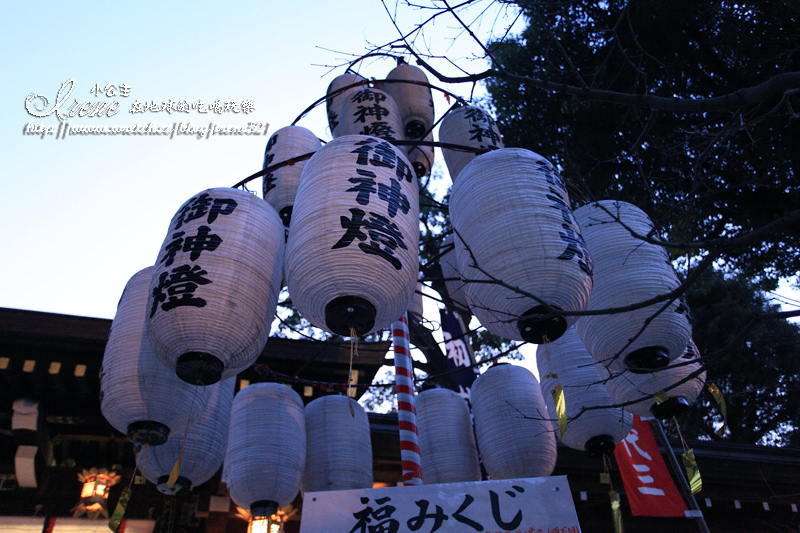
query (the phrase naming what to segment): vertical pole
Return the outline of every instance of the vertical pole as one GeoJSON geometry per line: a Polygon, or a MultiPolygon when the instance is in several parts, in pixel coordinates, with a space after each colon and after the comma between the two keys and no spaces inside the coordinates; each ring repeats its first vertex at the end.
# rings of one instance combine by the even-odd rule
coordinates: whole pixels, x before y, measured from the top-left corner
{"type": "Polygon", "coordinates": [[[395,370],[395,384],[398,408],[398,417],[402,473],[402,480],[405,485],[421,485],[422,481],[414,400],[414,377],[412,361],[410,354],[410,344],[407,314],[405,314],[392,324],[395,370]]]}
{"type": "Polygon", "coordinates": [[[652,419],[649,424],[653,430],[654,435],[658,442],[664,447],[667,458],[674,475],[678,480],[678,485],[681,492],[690,509],[694,512],[698,528],[701,533],[710,533],[704,519],[702,512],[695,499],[687,480],[681,467],[668,440],[660,421],[656,419],[652,419]]]}

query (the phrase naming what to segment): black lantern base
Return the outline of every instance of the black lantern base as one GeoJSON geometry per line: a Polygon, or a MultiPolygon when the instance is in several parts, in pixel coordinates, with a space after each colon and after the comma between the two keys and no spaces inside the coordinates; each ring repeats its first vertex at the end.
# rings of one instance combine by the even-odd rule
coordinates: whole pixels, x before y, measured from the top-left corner
{"type": "Polygon", "coordinates": [[[421,163],[417,161],[416,161],[412,163],[412,166],[417,177],[418,178],[420,178],[424,176],[427,171],[428,170],[426,166],[421,163]]]}
{"type": "Polygon", "coordinates": [[[590,458],[597,458],[607,454],[613,453],[615,446],[613,438],[609,435],[597,435],[588,440],[585,445],[585,449],[590,458]]]}
{"type": "Polygon", "coordinates": [[[426,131],[425,124],[420,120],[410,120],[405,126],[405,134],[408,139],[416,139],[421,138],[425,135],[426,131]]]}
{"type": "Polygon", "coordinates": [[[351,329],[355,330],[356,337],[367,333],[373,329],[376,313],[375,307],[366,299],[355,296],[342,296],[332,300],[325,306],[325,322],[329,329],[336,334],[347,337],[352,336],[351,329]]]}
{"type": "Polygon", "coordinates": [[[283,208],[279,211],[279,215],[282,222],[284,226],[288,228],[290,224],[293,208],[293,206],[288,206],[283,208]]]}
{"type": "Polygon", "coordinates": [[[663,402],[652,405],[650,409],[655,417],[661,420],[670,419],[675,416],[679,416],[688,410],[690,406],[687,400],[683,397],[677,396],[679,397],[671,397],[664,401],[663,402]]]}
{"type": "Polygon", "coordinates": [[[561,337],[567,328],[567,323],[563,316],[554,315],[544,306],[540,305],[532,308],[524,313],[517,323],[517,327],[520,334],[525,341],[536,344],[541,344],[545,343],[545,338],[549,343],[561,337]]]}
{"type": "Polygon", "coordinates": [[[161,493],[172,496],[180,495],[188,493],[191,488],[191,481],[183,476],[179,476],[171,488],[167,483],[170,476],[164,475],[158,478],[157,488],[161,493]]]}
{"type": "Polygon", "coordinates": [[[187,352],[178,357],[176,368],[176,373],[181,380],[194,385],[210,385],[220,381],[224,367],[224,363],[216,357],[206,352],[187,352]]]}
{"type": "Polygon", "coordinates": [[[636,350],[630,353],[626,356],[624,361],[627,367],[631,372],[638,373],[647,373],[655,371],[665,367],[669,364],[670,360],[666,349],[659,346],[647,347],[636,350]]]}
{"type": "Polygon", "coordinates": [[[139,444],[147,444],[153,446],[164,444],[167,440],[170,430],[168,426],[159,422],[153,421],[138,421],[128,425],[127,432],[128,439],[139,444]]]}
{"type": "Polygon", "coordinates": [[[279,507],[277,502],[269,500],[263,500],[252,503],[250,507],[251,515],[254,518],[267,518],[276,513],[279,507]]]}

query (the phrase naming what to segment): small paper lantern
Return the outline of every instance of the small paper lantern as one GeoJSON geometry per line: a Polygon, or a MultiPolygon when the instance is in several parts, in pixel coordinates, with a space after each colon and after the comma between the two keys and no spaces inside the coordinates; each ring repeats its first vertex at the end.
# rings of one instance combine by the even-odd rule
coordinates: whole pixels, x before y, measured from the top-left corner
{"type": "Polygon", "coordinates": [[[384,84],[385,91],[392,96],[398,105],[403,127],[402,132],[406,139],[420,139],[432,130],[434,118],[434,108],[431,90],[428,84],[428,80],[423,70],[418,67],[403,63],[393,69],[387,76],[387,80],[397,81],[384,84]]]}
{"type": "Polygon", "coordinates": [[[314,325],[336,334],[350,336],[352,327],[359,336],[387,326],[405,312],[413,295],[418,271],[418,189],[407,159],[398,149],[386,141],[366,136],[344,136],[327,143],[306,164],[296,196],[291,229],[287,243],[285,264],[288,286],[293,302],[302,315],[314,325]]]}
{"type": "MultiPolygon", "coordinates": [[[[575,215],[594,263],[594,286],[588,309],[593,311],[628,306],[674,291],[680,283],[664,247],[633,236],[631,232],[644,236],[654,236],[654,227],[647,215],[634,205],[622,201],[606,200],[585,205],[576,210],[575,215]]],[[[638,368],[646,371],[664,367],[683,353],[691,335],[687,306],[682,299],[677,299],[661,312],[665,302],[659,302],[631,311],[585,316],[578,322],[576,329],[584,344],[597,362],[606,365],[611,373],[617,373],[626,368],[638,368]]]]}
{"type": "Polygon", "coordinates": [[[552,419],[553,429],[565,445],[574,449],[586,451],[591,458],[613,453],[615,445],[627,436],[632,426],[632,416],[621,408],[613,407],[614,402],[602,382],[593,360],[573,328],[569,328],[561,338],[537,349],[536,357],[543,395],[552,419]],[[560,435],[558,414],[553,393],[560,386],[563,393],[567,425],[564,434],[560,435]]]}
{"type": "MultiPolygon", "coordinates": [[[[294,199],[302,171],[307,160],[302,160],[274,170],[263,176],[263,198],[274,207],[280,216],[284,226],[289,227],[294,199]]],[[[270,138],[266,147],[263,168],[271,166],[317,150],[321,147],[321,142],[311,131],[299,126],[287,126],[276,131],[270,138]]]]}
{"type": "MultiPolygon", "coordinates": [[[[406,149],[408,157],[418,178],[422,178],[430,173],[434,160],[434,146],[419,144],[421,145],[411,146],[406,149]]],[[[434,142],[433,134],[429,133],[424,139],[425,142],[434,142]]]]}
{"type": "Polygon", "coordinates": [[[702,371],[703,365],[695,343],[691,339],[683,355],[664,368],[653,372],[639,373],[627,370],[612,374],[604,365],[597,364],[597,368],[607,389],[615,403],[622,405],[624,409],[641,417],[649,417],[654,416],[661,419],[669,419],[686,411],[702,391],[706,380],[706,371],[702,371]]]}
{"type": "Polygon", "coordinates": [[[485,112],[479,108],[471,106],[457,108],[451,111],[443,118],[439,128],[439,142],[451,144],[473,149],[476,151],[467,151],[450,148],[443,148],[442,153],[452,181],[455,182],[461,171],[468,163],[478,156],[477,150],[493,150],[504,148],[502,137],[494,120],[485,112]]]}
{"type": "Polygon", "coordinates": [[[327,89],[326,98],[326,106],[329,126],[332,136],[339,123],[339,111],[343,102],[354,92],[360,89],[361,85],[351,86],[354,84],[362,84],[367,87],[367,79],[356,73],[347,72],[338,76],[332,80],[327,89]]]}
{"type": "Polygon", "coordinates": [[[205,408],[205,396],[198,393],[197,388],[179,379],[173,370],[165,366],[154,353],[146,332],[146,320],[149,290],[153,267],[147,267],[134,274],[127,283],[119,302],[104,353],[100,383],[100,395],[101,411],[110,424],[133,442],[141,444],[158,445],[165,443],[169,434],[181,431],[190,416],[195,416],[205,408]]]}
{"type": "Polygon", "coordinates": [[[466,285],[459,273],[455,249],[454,234],[450,233],[445,237],[439,250],[439,262],[441,267],[446,289],[450,299],[457,307],[460,312],[470,312],[470,308],[467,296],[466,285]]]}
{"type": "Polygon", "coordinates": [[[375,88],[365,87],[347,95],[340,108],[338,115],[338,124],[332,132],[334,138],[352,135],[367,135],[377,137],[391,141],[402,138],[402,125],[400,113],[396,101],[386,92],[375,88]]]}
{"type": "Polygon", "coordinates": [[[149,336],[156,355],[186,382],[206,385],[237,374],[255,361],[267,342],[281,284],[284,243],[284,229],[279,217],[271,206],[251,193],[229,188],[215,188],[201,192],[187,201],[174,216],[153,270],[147,314],[149,336]]]}
{"type": "Polygon", "coordinates": [[[137,454],[137,463],[142,474],[164,494],[173,495],[185,492],[204,483],[214,475],[222,465],[225,453],[236,377],[231,377],[206,387],[198,387],[198,393],[207,397],[206,408],[194,418],[182,427],[172,433],[164,445],[155,447],[144,446],[137,454]],[[171,487],[168,482],[170,475],[180,457],[179,476],[171,487]]]}
{"type": "Polygon", "coordinates": [[[507,479],[546,476],[552,473],[556,460],[556,442],[543,396],[538,382],[533,374],[525,368],[508,364],[499,364],[490,368],[475,380],[471,389],[471,398],[477,445],[486,471],[493,479],[507,479]]]}
{"type": "Polygon", "coordinates": [[[372,468],[372,451],[369,422],[363,407],[354,400],[345,396],[328,395],[313,400],[305,408],[307,447],[305,474],[303,480],[303,491],[307,492],[367,488],[372,488],[373,481],[372,468]]]}
{"type": "Polygon", "coordinates": [[[280,508],[292,502],[300,489],[306,461],[306,428],[303,404],[298,394],[288,386],[275,383],[258,383],[249,385],[237,393],[233,400],[226,456],[227,486],[231,499],[239,506],[251,510],[252,516],[269,517],[280,508]]]}
{"type": "Polygon", "coordinates": [[[481,481],[481,469],[474,437],[471,418],[467,404],[464,398],[454,391],[442,388],[424,390],[415,399],[419,440],[421,467],[425,484],[447,483],[477,481],[481,481]]]}
{"type": "Polygon", "coordinates": [[[455,241],[458,270],[465,281],[467,297],[473,313],[490,332],[500,336],[539,344],[557,339],[577,318],[561,316],[558,311],[581,311],[587,306],[592,288],[592,261],[582,241],[580,229],[573,218],[564,181],[550,162],[529,150],[505,148],[481,155],[467,165],[451,188],[450,215],[456,235],[455,241]]]}

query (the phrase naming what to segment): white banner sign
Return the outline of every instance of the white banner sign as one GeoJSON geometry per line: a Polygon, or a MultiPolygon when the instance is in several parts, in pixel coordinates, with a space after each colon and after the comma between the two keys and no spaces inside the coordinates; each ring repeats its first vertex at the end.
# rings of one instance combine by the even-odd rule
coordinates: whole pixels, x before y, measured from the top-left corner
{"type": "Polygon", "coordinates": [[[304,493],[301,533],[403,533],[408,532],[431,533],[467,532],[494,533],[580,533],[580,528],[566,476],[547,477],[444,484],[304,493]]]}

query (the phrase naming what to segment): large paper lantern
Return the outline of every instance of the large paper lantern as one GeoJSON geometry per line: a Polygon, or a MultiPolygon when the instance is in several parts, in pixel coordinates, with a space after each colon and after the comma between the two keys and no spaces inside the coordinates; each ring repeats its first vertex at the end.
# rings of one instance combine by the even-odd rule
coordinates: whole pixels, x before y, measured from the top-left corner
{"type": "MultiPolygon", "coordinates": [[[[406,150],[410,162],[418,178],[422,178],[430,173],[434,160],[434,146],[420,144],[419,145],[409,146],[406,150]]],[[[423,140],[426,142],[434,142],[433,134],[429,133],[423,140]]]]}
{"type": "Polygon", "coordinates": [[[137,463],[140,470],[149,481],[155,484],[160,492],[171,495],[182,493],[203,484],[215,474],[222,465],[227,444],[228,430],[236,378],[232,377],[205,387],[198,387],[200,393],[207,397],[206,408],[183,427],[172,433],[164,445],[154,447],[144,446],[137,455],[137,463]],[[180,457],[179,475],[171,487],[169,483],[170,475],[180,457]]]}
{"type": "Polygon", "coordinates": [[[393,98],[386,92],[375,88],[365,87],[347,95],[340,108],[338,115],[338,124],[332,132],[334,138],[351,135],[369,135],[392,141],[402,138],[402,122],[399,109],[393,98]]]}
{"type": "Polygon", "coordinates": [[[632,426],[632,415],[621,408],[613,406],[614,402],[602,382],[591,355],[587,351],[572,326],[561,338],[537,349],[536,358],[542,391],[551,416],[554,430],[564,444],[573,449],[586,450],[591,458],[613,453],[615,445],[627,436],[632,426]],[[560,431],[556,399],[559,386],[563,392],[566,424],[564,434],[560,436],[560,431]]]}
{"type": "MultiPolygon", "coordinates": [[[[631,204],[621,201],[606,200],[584,205],[575,211],[575,217],[581,228],[586,245],[594,261],[594,286],[588,310],[595,311],[629,306],[669,293],[677,288],[680,283],[664,247],[642,239],[655,235],[653,224],[644,212],[631,204]]],[[[663,367],[683,354],[691,334],[688,309],[682,299],[676,299],[665,308],[666,300],[630,311],[584,316],[575,327],[587,349],[598,363],[603,364],[613,373],[628,368],[651,370],[663,367]]]]}
{"type": "Polygon", "coordinates": [[[533,374],[525,368],[508,364],[500,364],[490,368],[474,381],[470,394],[478,448],[486,471],[493,479],[507,479],[546,476],[552,473],[556,460],[556,442],[543,396],[538,382],[533,374]]]}
{"type": "Polygon", "coordinates": [[[258,383],[247,386],[235,395],[232,407],[227,449],[225,458],[228,490],[231,498],[238,506],[249,509],[254,516],[267,517],[294,500],[300,489],[306,460],[306,427],[302,400],[294,390],[285,385],[274,383],[258,383]]]}
{"type": "Polygon", "coordinates": [[[302,315],[314,325],[340,335],[350,336],[352,327],[359,336],[387,326],[405,312],[413,295],[418,271],[418,195],[417,184],[406,157],[388,141],[366,136],[347,136],[335,139],[324,146],[306,163],[295,201],[291,229],[287,243],[285,264],[288,287],[295,305],[302,315]]]}
{"type": "Polygon", "coordinates": [[[407,139],[421,139],[432,130],[434,118],[434,108],[431,90],[428,84],[428,80],[423,70],[418,67],[403,63],[393,69],[387,76],[388,82],[384,84],[384,89],[397,102],[401,118],[403,135],[407,139]]]}
{"type": "MultiPolygon", "coordinates": [[[[274,207],[280,216],[284,226],[288,227],[290,222],[293,203],[300,177],[306,160],[302,160],[276,169],[263,176],[263,198],[274,207]]],[[[311,131],[299,126],[287,126],[276,131],[270,138],[266,147],[263,168],[291,160],[296,157],[316,151],[321,147],[321,142],[311,131]]]]}
{"type": "Polygon", "coordinates": [[[557,339],[577,318],[560,315],[559,311],[578,312],[587,306],[592,288],[592,261],[583,243],[580,230],[573,217],[565,184],[551,163],[539,155],[525,149],[505,148],[481,155],[467,165],[451,188],[450,215],[456,235],[455,241],[458,270],[465,281],[467,297],[472,311],[484,327],[496,335],[539,344],[557,339]]]}
{"type": "Polygon", "coordinates": [[[612,373],[603,365],[597,364],[598,370],[608,391],[615,403],[622,405],[624,409],[641,417],[655,417],[667,420],[686,411],[702,391],[706,380],[706,374],[696,345],[690,340],[683,355],[666,367],[653,372],[638,373],[628,370],[612,373]]]}
{"type": "Polygon", "coordinates": [[[303,491],[307,492],[367,488],[371,488],[373,483],[372,466],[372,450],[368,417],[363,407],[354,400],[346,396],[328,395],[311,401],[305,408],[307,447],[305,474],[303,480],[303,491]]]}
{"type": "Polygon", "coordinates": [[[425,484],[481,481],[481,473],[470,413],[466,401],[457,393],[451,390],[442,388],[424,390],[415,398],[421,467],[425,484]]]}
{"type": "Polygon", "coordinates": [[[367,79],[357,73],[347,72],[338,76],[332,80],[327,89],[326,98],[326,107],[329,127],[332,135],[339,123],[339,113],[342,103],[354,92],[367,85],[367,79]]]}
{"type": "Polygon", "coordinates": [[[439,262],[442,270],[442,274],[447,292],[450,299],[460,312],[470,312],[470,308],[467,297],[466,285],[460,274],[455,249],[455,240],[454,233],[449,233],[443,240],[439,250],[439,262]]]}
{"type": "Polygon", "coordinates": [[[206,385],[237,374],[255,361],[267,342],[281,284],[284,243],[284,229],[279,217],[271,206],[251,193],[229,188],[215,188],[201,192],[185,202],[173,218],[155,265],[151,282],[148,315],[148,331],[155,353],[185,381],[206,385]]]}
{"type": "Polygon", "coordinates": [[[140,444],[159,445],[164,443],[170,434],[181,430],[190,416],[195,416],[204,408],[206,397],[193,386],[179,379],[173,370],[165,366],[154,353],[146,332],[146,321],[149,290],[153,267],[147,267],[134,274],[127,283],[120,299],[111,327],[103,358],[100,386],[101,411],[110,424],[132,441],[140,444]]]}
{"type": "Polygon", "coordinates": [[[479,151],[494,150],[505,147],[501,135],[494,120],[485,111],[473,106],[464,106],[452,110],[443,118],[439,128],[439,142],[466,147],[467,151],[454,148],[443,148],[442,153],[452,181],[455,182],[462,169],[478,155],[479,151]]]}

